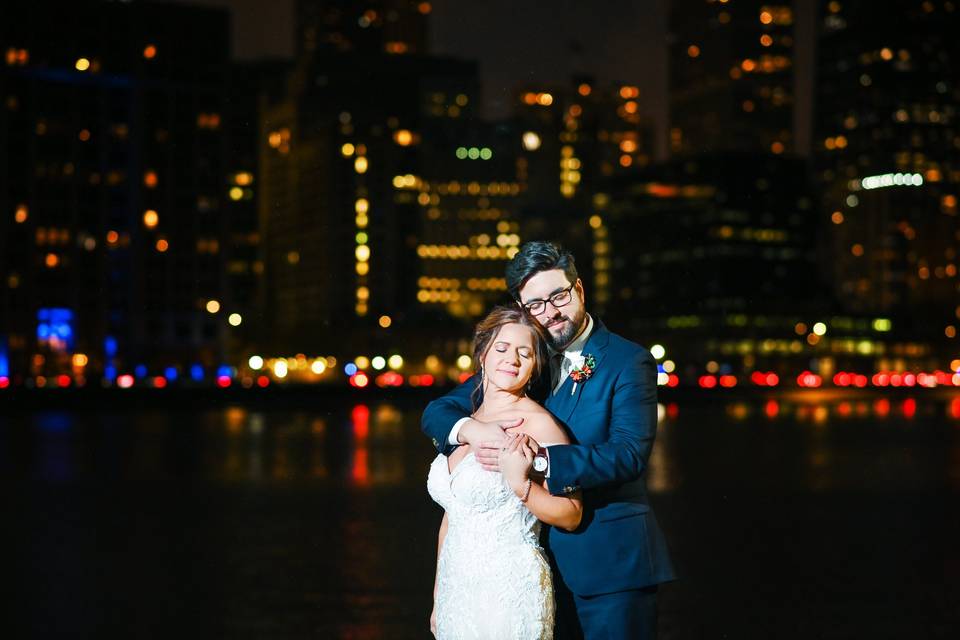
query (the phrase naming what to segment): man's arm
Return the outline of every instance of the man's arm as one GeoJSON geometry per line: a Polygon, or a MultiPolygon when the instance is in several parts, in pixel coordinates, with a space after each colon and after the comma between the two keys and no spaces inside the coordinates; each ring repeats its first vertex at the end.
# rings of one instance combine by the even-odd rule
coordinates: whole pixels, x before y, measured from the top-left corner
{"type": "Polygon", "coordinates": [[[450,433],[456,423],[463,418],[470,416],[473,410],[471,399],[471,394],[476,384],[475,375],[445,395],[429,403],[422,414],[421,427],[423,431],[431,440],[438,452],[449,455],[456,449],[456,445],[450,444],[449,439],[450,433]]]}
{"type": "Polygon", "coordinates": [[[655,438],[657,425],[656,366],[652,356],[644,349],[634,355],[630,363],[618,377],[615,384],[608,441],[595,445],[558,445],[548,447],[549,463],[549,490],[555,495],[565,495],[580,489],[588,489],[626,482],[638,478],[646,469],[655,438]]]}
{"type": "Polygon", "coordinates": [[[459,445],[452,443],[450,436],[454,426],[462,421],[458,433],[458,442],[470,444],[474,449],[476,456],[482,467],[490,471],[499,471],[498,460],[500,445],[505,436],[504,429],[517,426],[523,423],[523,418],[496,423],[480,422],[471,418],[473,410],[471,396],[476,380],[475,375],[444,396],[429,403],[422,414],[421,427],[425,434],[430,437],[436,449],[445,455],[450,455],[459,445]]]}

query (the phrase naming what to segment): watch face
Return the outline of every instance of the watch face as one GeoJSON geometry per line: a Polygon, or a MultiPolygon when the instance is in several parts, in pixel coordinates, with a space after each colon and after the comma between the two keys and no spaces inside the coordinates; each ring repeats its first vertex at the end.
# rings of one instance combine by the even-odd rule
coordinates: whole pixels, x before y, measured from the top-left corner
{"type": "Polygon", "coordinates": [[[533,463],[533,467],[535,471],[542,472],[546,470],[547,466],[547,459],[544,457],[535,457],[533,463]]]}

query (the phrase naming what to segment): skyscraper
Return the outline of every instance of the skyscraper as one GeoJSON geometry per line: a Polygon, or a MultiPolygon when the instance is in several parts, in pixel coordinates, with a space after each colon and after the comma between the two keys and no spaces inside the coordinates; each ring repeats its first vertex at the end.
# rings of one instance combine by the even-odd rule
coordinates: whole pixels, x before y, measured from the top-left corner
{"type": "Polygon", "coordinates": [[[893,2],[882,5],[854,0],[821,2],[819,20],[819,51],[814,150],[818,180],[824,193],[829,242],[832,252],[829,273],[839,298],[854,311],[892,313],[910,321],[918,334],[954,338],[959,317],[957,251],[960,240],[957,205],[960,176],[960,138],[955,127],[960,89],[960,53],[955,35],[960,24],[960,8],[953,2],[893,2]]]}
{"type": "Polygon", "coordinates": [[[225,120],[225,104],[229,51],[227,13],[217,10],[147,4],[106,3],[60,3],[54,20],[42,5],[17,4],[6,7],[0,30],[2,106],[0,113],[0,314],[14,372],[41,380],[45,375],[75,373],[77,378],[104,373],[108,379],[125,370],[142,375],[161,373],[166,365],[180,372],[198,356],[202,366],[221,365],[230,301],[224,298],[224,252],[229,233],[225,120]]]}
{"type": "Polygon", "coordinates": [[[761,0],[707,0],[694,2],[673,2],[670,15],[670,148],[672,153],[684,155],[721,151],[771,152],[776,154],[793,151],[797,148],[794,130],[794,7],[792,1],[772,3],[761,0]]]}

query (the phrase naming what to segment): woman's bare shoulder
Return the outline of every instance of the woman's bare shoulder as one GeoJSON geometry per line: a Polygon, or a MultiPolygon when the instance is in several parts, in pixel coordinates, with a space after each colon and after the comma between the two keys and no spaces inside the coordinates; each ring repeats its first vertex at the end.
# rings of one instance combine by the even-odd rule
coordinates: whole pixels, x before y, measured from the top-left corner
{"type": "Polygon", "coordinates": [[[524,423],[517,429],[541,443],[564,444],[570,443],[570,437],[550,412],[535,402],[531,401],[531,406],[527,409],[524,423]]]}

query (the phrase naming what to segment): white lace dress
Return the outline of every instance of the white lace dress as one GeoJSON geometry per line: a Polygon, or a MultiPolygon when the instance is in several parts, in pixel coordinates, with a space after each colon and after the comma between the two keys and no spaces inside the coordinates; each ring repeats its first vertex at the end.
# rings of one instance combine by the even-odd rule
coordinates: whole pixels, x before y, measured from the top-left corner
{"type": "Polygon", "coordinates": [[[549,640],[553,638],[554,616],[554,598],[550,568],[539,542],[540,523],[510,489],[500,474],[484,470],[470,452],[450,473],[446,456],[438,455],[431,465],[427,483],[429,494],[448,514],[448,528],[438,561],[438,579],[436,601],[438,640],[482,639],[497,640],[549,640]]]}

